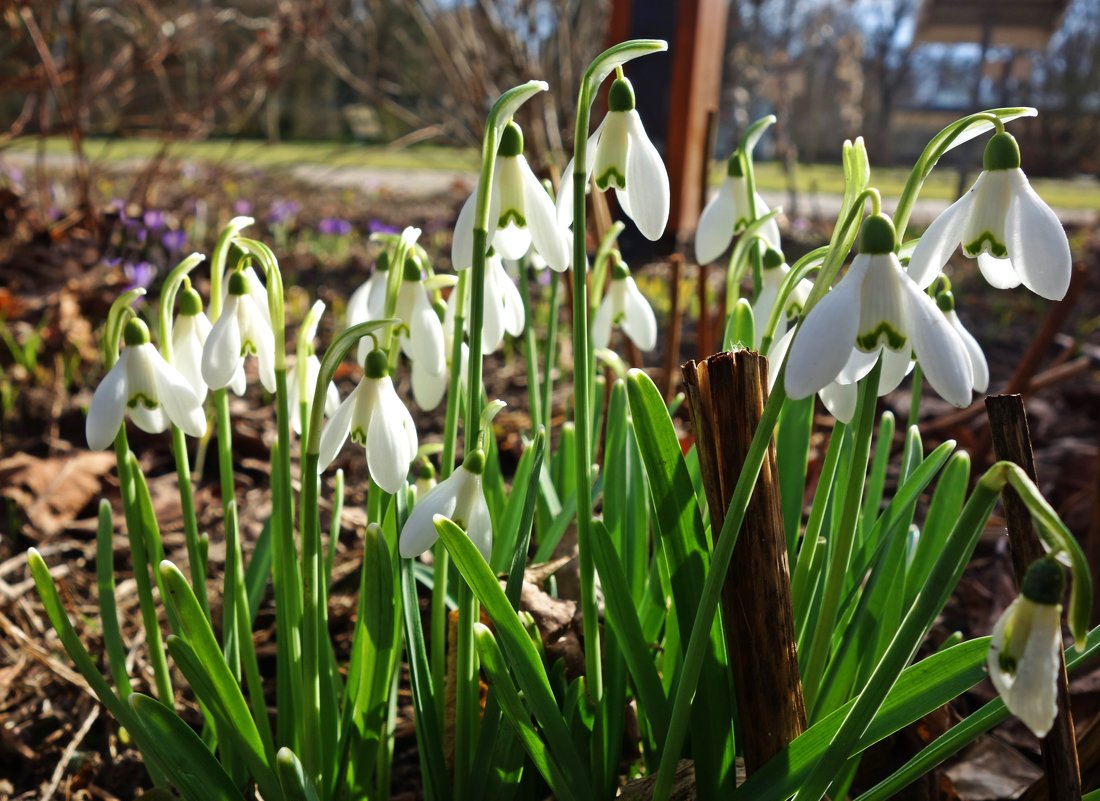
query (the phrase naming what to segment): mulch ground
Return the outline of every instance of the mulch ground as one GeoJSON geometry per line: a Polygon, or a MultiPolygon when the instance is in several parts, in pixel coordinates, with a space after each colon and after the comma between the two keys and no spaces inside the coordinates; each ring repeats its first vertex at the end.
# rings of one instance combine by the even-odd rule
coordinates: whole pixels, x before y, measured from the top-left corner
{"type": "MultiPolygon", "coordinates": [[[[95,583],[95,513],[100,498],[107,498],[122,518],[113,455],[86,451],[83,411],[100,376],[97,336],[108,307],[127,279],[103,260],[117,241],[118,219],[49,221],[22,193],[0,189],[0,317],[9,344],[41,340],[31,358],[0,347],[2,420],[0,430],[0,679],[0,799],[132,799],[149,786],[139,755],[86,688],[53,636],[25,567],[26,548],[41,550],[90,651],[101,653],[95,583]]],[[[991,391],[1024,390],[1042,490],[1091,553],[1094,572],[1100,568],[1100,286],[1100,230],[1074,232],[1074,252],[1083,273],[1093,277],[1071,301],[1055,307],[1024,292],[990,291],[972,271],[961,270],[955,281],[961,317],[985,348],[992,371],[991,391]],[[1043,333],[1050,315],[1063,315],[1057,325],[1043,333]]],[[[283,179],[245,175],[234,179],[268,206],[278,199],[296,198],[305,209],[289,234],[292,242],[324,216],[346,216],[360,234],[384,225],[421,225],[428,250],[445,254],[449,226],[463,198],[459,190],[435,199],[363,198],[298,186],[283,179]]],[[[1040,775],[1037,743],[1017,722],[1008,722],[903,797],[917,799],[993,799],[1015,797],[1040,775]]],[[[985,634],[1015,593],[999,509],[966,575],[931,638],[935,643],[957,630],[967,637],[985,634]]],[[[270,508],[267,454],[274,433],[273,412],[253,388],[248,398],[233,400],[237,484],[246,546],[257,537],[270,508]]],[[[333,257],[296,246],[283,257],[291,316],[300,318],[314,292],[330,303],[320,341],[332,334],[332,314],[369,272],[370,252],[359,242],[333,257]]],[[[347,500],[338,553],[331,616],[337,647],[346,649],[352,625],[367,475],[360,450],[348,447],[339,459],[347,477],[347,500]]],[[[186,562],[175,477],[164,439],[130,429],[130,442],[148,476],[169,559],[186,562]]],[[[510,403],[496,423],[506,469],[520,449],[520,433],[527,429],[526,377],[518,350],[490,356],[485,371],[489,394],[510,403]]],[[[868,754],[861,784],[889,771],[928,740],[994,695],[985,683],[868,754]]],[[[926,389],[922,425],[927,442],[954,438],[974,456],[976,476],[993,460],[981,401],[962,413],[948,407],[926,389]]],[[[115,551],[118,606],[136,688],[148,690],[151,679],[124,534],[118,533],[115,551]]],[[[1093,722],[1100,712],[1100,675],[1093,671],[1073,679],[1073,701],[1088,789],[1100,785],[1100,736],[1093,722]]],[[[393,798],[420,796],[411,710],[405,685],[399,703],[393,798]]],[[[212,442],[196,495],[202,531],[219,531],[220,506],[212,442]]],[[[696,323],[690,314],[684,321],[680,355],[671,361],[661,352],[645,360],[660,381],[664,366],[696,355],[696,323]]],[[[263,665],[274,665],[273,617],[265,605],[257,621],[256,641],[263,665]]],[[[227,219],[231,211],[212,180],[202,197],[210,220],[227,219]]],[[[828,238],[820,225],[803,225],[789,257],[828,238]]],[[[155,198],[158,208],[191,208],[194,200],[165,189],[155,198]]],[[[216,598],[224,556],[213,536],[210,597],[216,598]]],[[[439,414],[418,417],[424,441],[441,433],[443,423],[439,414]]],[[[903,389],[883,401],[904,421],[909,391],[903,389]]],[[[670,273],[668,264],[656,262],[640,270],[652,282],[670,273]]],[[[355,378],[351,370],[340,379],[345,394],[355,378]]],[[[186,692],[180,704],[198,718],[186,692]]],[[[560,396],[555,413],[563,416],[567,399],[560,396]]]]}

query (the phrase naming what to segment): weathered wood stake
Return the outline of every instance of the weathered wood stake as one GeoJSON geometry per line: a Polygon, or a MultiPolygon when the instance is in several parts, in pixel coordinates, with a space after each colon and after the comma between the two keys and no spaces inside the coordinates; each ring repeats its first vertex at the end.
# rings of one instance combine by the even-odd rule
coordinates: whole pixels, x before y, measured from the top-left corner
{"type": "MultiPolygon", "coordinates": [[[[1072,715],[1069,705],[1068,681],[1062,654],[1058,684],[1058,712],[1051,731],[1040,743],[1046,781],[1047,797],[1059,801],[1078,801],[1081,797],[1080,768],[1072,715]]],[[[1024,405],[1020,394],[991,395],[985,401],[994,451],[998,460],[1010,461],[1022,467],[1033,481],[1038,482],[1024,405]]],[[[1031,562],[1044,556],[1044,551],[1025,504],[1012,489],[1006,488],[1003,499],[1014,570],[1018,586],[1031,562]]]]}
{"type": "MultiPolygon", "coordinates": [[[[744,751],[747,775],[752,773],[806,729],[806,715],[798,666],[785,539],[773,444],[765,459],[738,538],[723,591],[722,618],[733,673],[740,725],[738,731],[744,751]]],[[[691,360],[682,366],[690,404],[692,422],[714,537],[720,532],[742,466],[765,403],[767,391],[767,360],[757,353],[743,350],[732,353],[719,353],[698,364],[691,360]]]]}

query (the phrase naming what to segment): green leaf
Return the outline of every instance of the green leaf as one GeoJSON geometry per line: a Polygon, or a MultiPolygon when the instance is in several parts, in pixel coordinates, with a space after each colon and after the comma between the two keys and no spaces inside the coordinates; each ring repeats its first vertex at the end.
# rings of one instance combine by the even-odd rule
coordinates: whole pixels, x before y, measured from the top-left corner
{"type": "Polygon", "coordinates": [[[172,784],[187,801],[242,801],[243,797],[221,765],[190,726],[157,700],[139,693],[132,693],[127,700],[146,736],[143,754],[153,753],[172,784]]]}
{"type": "Polygon", "coordinates": [[[320,801],[317,791],[308,777],[296,755],[286,746],[277,751],[276,766],[278,777],[287,801],[320,801]]]}
{"type": "Polygon", "coordinates": [[[776,437],[776,453],[781,502],[789,561],[793,564],[801,522],[806,485],[810,439],[813,427],[814,395],[800,400],[786,402],[781,410],[776,437]]]}
{"type": "Polygon", "coordinates": [[[109,501],[103,500],[99,504],[96,543],[96,568],[100,615],[104,641],[108,656],[108,663],[118,691],[121,697],[125,698],[133,691],[126,668],[126,651],[118,623],[113,562],[113,527],[111,507],[109,501]]]}
{"type": "MultiPolygon", "coordinates": [[[[933,655],[903,671],[866,730],[858,740],[853,753],[859,753],[884,738],[926,715],[977,684],[984,678],[984,663],[989,641],[987,637],[972,640],[933,655]]],[[[745,798],[761,801],[786,799],[798,789],[810,770],[831,742],[855,702],[850,701],[811,727],[747,779],[737,791],[745,798]]]]}
{"type": "Polygon", "coordinates": [[[583,798],[591,795],[587,790],[591,785],[587,768],[574,747],[569,731],[559,709],[537,651],[488,565],[463,530],[448,519],[436,516],[435,525],[441,539],[459,571],[479,600],[493,622],[509,664],[516,676],[517,682],[543,731],[552,752],[564,771],[575,780],[583,798]]]}
{"type": "Polygon", "coordinates": [[[923,586],[961,511],[969,484],[970,468],[970,457],[964,450],[952,456],[938,481],[912,558],[907,568],[905,591],[905,605],[909,605],[923,586]]]}

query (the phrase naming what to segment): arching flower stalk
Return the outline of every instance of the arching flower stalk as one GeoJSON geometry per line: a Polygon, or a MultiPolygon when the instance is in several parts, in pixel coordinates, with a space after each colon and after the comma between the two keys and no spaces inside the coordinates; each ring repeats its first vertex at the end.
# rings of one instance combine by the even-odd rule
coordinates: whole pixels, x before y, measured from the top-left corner
{"type": "Polygon", "coordinates": [[[123,336],[126,347],[94,393],[86,421],[86,436],[90,449],[101,450],[110,446],[117,436],[127,410],[137,427],[149,433],[162,433],[171,422],[189,436],[200,437],[206,432],[206,419],[199,400],[182,374],[166,362],[150,340],[148,328],[140,319],[132,318],[125,325],[123,336]]]}
{"type": "Polygon", "coordinates": [[[982,172],[971,189],[938,217],[919,240],[909,265],[909,274],[923,290],[941,273],[951,255],[961,243],[964,256],[977,259],[979,271],[994,288],[1011,288],[1022,284],[1043,298],[1061,300],[1068,289],[1071,271],[1071,255],[1067,235],[1056,215],[1032,188],[1022,170],[1019,148],[1013,136],[1002,130],[991,138],[985,149],[982,172]]]}

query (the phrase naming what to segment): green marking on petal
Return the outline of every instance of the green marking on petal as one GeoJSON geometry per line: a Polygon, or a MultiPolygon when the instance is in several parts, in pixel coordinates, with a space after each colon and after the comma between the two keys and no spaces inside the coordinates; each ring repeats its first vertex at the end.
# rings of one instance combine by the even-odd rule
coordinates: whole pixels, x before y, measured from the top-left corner
{"type": "Polygon", "coordinates": [[[614,167],[609,167],[607,170],[596,178],[596,186],[602,191],[606,191],[609,187],[613,186],[619,189],[626,189],[626,176],[614,167]]]}
{"type": "Polygon", "coordinates": [[[1006,246],[1002,242],[998,241],[994,235],[988,231],[983,231],[981,235],[975,240],[963,245],[963,251],[966,256],[973,258],[986,250],[993,256],[997,258],[1007,258],[1008,254],[1006,246]]]}
{"type": "Polygon", "coordinates": [[[242,341],[241,348],[241,356],[258,355],[258,350],[256,345],[251,339],[246,339],[242,341]]]}
{"type": "Polygon", "coordinates": [[[127,403],[128,407],[132,409],[137,407],[140,404],[149,410],[153,410],[157,408],[159,404],[155,399],[151,398],[145,394],[140,392],[130,397],[127,403]]]}
{"type": "Polygon", "coordinates": [[[351,429],[350,436],[351,440],[355,443],[365,447],[366,443],[366,433],[361,426],[356,426],[351,429]]]}
{"type": "Polygon", "coordinates": [[[1017,662],[1016,658],[1002,651],[998,656],[998,663],[1001,669],[1008,674],[1015,675],[1017,671],[1017,662]]]}
{"type": "Polygon", "coordinates": [[[908,339],[888,322],[882,321],[874,328],[857,336],[856,344],[862,350],[870,352],[876,349],[880,344],[884,344],[892,350],[900,351],[908,339]]]}
{"type": "Polygon", "coordinates": [[[498,220],[498,228],[506,228],[511,223],[521,228],[526,228],[527,224],[524,215],[515,209],[509,209],[501,214],[498,220]]]}

